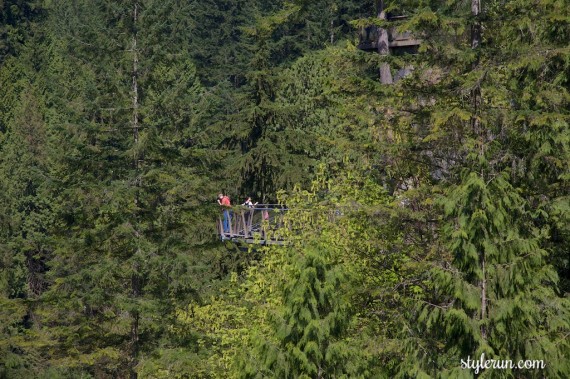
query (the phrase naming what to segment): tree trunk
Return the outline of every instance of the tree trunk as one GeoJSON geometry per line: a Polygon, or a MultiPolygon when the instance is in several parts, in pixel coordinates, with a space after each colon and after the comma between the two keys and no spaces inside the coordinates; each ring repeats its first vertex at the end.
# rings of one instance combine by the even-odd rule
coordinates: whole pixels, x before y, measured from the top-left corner
{"type": "Polygon", "coordinates": [[[393,80],[389,63],[383,62],[380,67],[379,71],[380,75],[380,83],[388,85],[393,84],[393,80]]]}
{"type": "MultiPolygon", "coordinates": [[[[473,114],[471,121],[474,134],[478,137],[479,151],[480,155],[484,154],[485,138],[485,134],[481,126],[479,117],[481,104],[481,88],[479,82],[471,92],[472,100],[473,114]]],[[[480,322],[481,322],[480,329],[483,340],[487,341],[487,329],[486,325],[487,309],[487,292],[486,267],[486,255],[484,250],[480,254],[480,261],[482,273],[482,277],[480,281],[481,299],[480,322]]],[[[471,34],[471,48],[474,50],[479,49],[481,45],[481,24],[479,18],[481,10],[481,0],[472,0],[471,5],[472,16],[474,17],[471,34]]],[[[478,57],[473,64],[474,69],[477,67],[479,60],[478,57]]]]}
{"type": "Polygon", "coordinates": [[[481,333],[483,340],[487,341],[487,330],[485,322],[487,316],[486,312],[487,304],[486,284],[487,284],[486,278],[485,261],[485,256],[484,251],[481,255],[482,272],[481,289],[481,333]]]}
{"type": "MultiPolygon", "coordinates": [[[[389,44],[388,32],[385,28],[377,27],[377,48],[378,54],[382,56],[386,56],[390,55],[389,44]]],[[[380,79],[380,83],[389,85],[393,83],[393,80],[389,63],[385,62],[382,62],[379,71],[380,79]]],[[[384,11],[384,4],[383,0],[377,1],[377,18],[381,20],[386,20],[386,15],[384,11]]]]}
{"type": "MultiPolygon", "coordinates": [[[[135,369],[138,363],[139,337],[139,322],[140,316],[139,312],[135,310],[130,312],[132,318],[131,322],[130,343],[130,352],[129,373],[130,379],[137,379],[138,375],[135,369]]],[[[138,267],[134,266],[134,272],[131,276],[132,294],[135,298],[140,296],[141,288],[140,277],[137,271],[138,267]]]]}
{"type": "MultiPolygon", "coordinates": [[[[132,74],[133,104],[133,136],[135,145],[139,144],[139,116],[138,112],[139,104],[138,81],[138,64],[139,60],[137,46],[137,33],[136,31],[138,19],[138,2],[135,2],[133,12],[133,26],[134,24],[132,51],[133,51],[133,70],[132,74]]],[[[138,310],[130,310],[131,321],[130,344],[130,352],[129,373],[130,379],[136,379],[138,376],[135,368],[138,363],[139,337],[139,323],[140,315],[138,310]]],[[[139,267],[135,263],[131,277],[131,292],[134,299],[140,297],[141,291],[141,281],[139,273],[139,267]]],[[[137,149],[134,149],[134,166],[137,178],[135,184],[136,186],[140,186],[140,176],[139,169],[140,157],[137,149]]],[[[134,201],[136,206],[138,203],[139,191],[137,189],[134,201]]],[[[137,230],[135,234],[137,239],[140,235],[137,230]]],[[[134,226],[136,231],[137,225],[135,221],[134,226]]],[[[140,249],[135,253],[138,254],[140,249]]]]}
{"type": "MultiPolygon", "coordinates": [[[[133,44],[132,48],[133,54],[133,70],[132,77],[133,99],[133,130],[134,142],[138,144],[139,136],[139,120],[138,109],[139,105],[138,100],[138,62],[137,39],[136,30],[133,36],[133,44]]],[[[137,22],[138,16],[138,3],[134,3],[133,19],[135,27],[137,22]]],[[[135,156],[135,160],[139,160],[135,156]]]]}
{"type": "Polygon", "coordinates": [[[474,18],[474,22],[472,26],[471,41],[471,46],[473,50],[479,47],[481,43],[481,24],[479,18],[481,11],[481,0],[472,0],[471,8],[472,14],[474,18]]]}

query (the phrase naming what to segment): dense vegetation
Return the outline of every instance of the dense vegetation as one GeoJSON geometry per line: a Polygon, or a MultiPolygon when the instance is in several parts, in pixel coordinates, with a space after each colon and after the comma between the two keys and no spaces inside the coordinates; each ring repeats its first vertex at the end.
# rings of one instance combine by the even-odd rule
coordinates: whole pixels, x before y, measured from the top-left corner
{"type": "Polygon", "coordinates": [[[540,370],[484,369],[482,377],[570,378],[570,5],[567,0],[396,1],[284,0],[6,0],[0,1],[0,378],[372,378],[475,377],[475,371],[462,369],[461,359],[474,358],[544,360],[546,367],[540,370]],[[291,209],[285,221],[292,226],[287,245],[244,249],[218,240],[214,223],[220,212],[214,198],[219,191],[227,192],[236,204],[250,194],[256,202],[283,202],[291,209]],[[371,25],[386,29],[386,14],[408,16],[390,24],[423,40],[417,54],[368,53],[356,48],[358,29],[371,25]]]}

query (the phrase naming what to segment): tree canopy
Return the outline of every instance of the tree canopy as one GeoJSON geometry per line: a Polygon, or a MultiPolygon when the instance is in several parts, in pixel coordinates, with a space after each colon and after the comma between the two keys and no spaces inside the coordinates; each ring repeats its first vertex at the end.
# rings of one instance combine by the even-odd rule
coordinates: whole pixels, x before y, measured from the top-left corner
{"type": "Polygon", "coordinates": [[[568,378],[570,373],[570,9],[566,0],[445,1],[229,0],[182,1],[168,0],[5,0],[0,2],[0,378],[471,378],[475,377],[568,378]],[[221,241],[215,229],[221,211],[215,197],[222,192],[237,206],[250,196],[256,201],[288,207],[279,226],[282,246],[221,241]],[[416,49],[398,50],[397,35],[420,41],[416,49]],[[376,36],[376,51],[358,49],[363,35],[376,36]],[[531,367],[500,366],[506,361],[537,364],[531,367]],[[490,367],[466,367],[467,359],[490,367]]]}

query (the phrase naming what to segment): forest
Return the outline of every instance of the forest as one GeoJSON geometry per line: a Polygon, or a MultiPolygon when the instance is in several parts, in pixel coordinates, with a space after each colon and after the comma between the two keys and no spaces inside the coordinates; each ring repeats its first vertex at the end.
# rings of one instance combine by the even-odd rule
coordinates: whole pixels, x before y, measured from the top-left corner
{"type": "Polygon", "coordinates": [[[570,378],[570,1],[559,0],[0,0],[0,378],[252,378],[570,378]],[[250,196],[254,202],[287,206],[281,245],[221,240],[216,224],[222,213],[216,195],[227,194],[235,208],[250,196]],[[503,361],[541,363],[525,367],[496,365],[503,361]]]}

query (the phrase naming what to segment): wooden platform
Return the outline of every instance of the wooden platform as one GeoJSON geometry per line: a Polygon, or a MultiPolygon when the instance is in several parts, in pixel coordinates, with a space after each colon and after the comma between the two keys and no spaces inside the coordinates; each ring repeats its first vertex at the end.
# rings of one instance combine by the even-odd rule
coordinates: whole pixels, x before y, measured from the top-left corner
{"type": "Polygon", "coordinates": [[[259,204],[252,208],[241,206],[231,208],[220,211],[220,216],[217,221],[217,230],[221,240],[227,240],[252,244],[258,244],[263,245],[276,244],[280,245],[284,244],[283,231],[283,217],[287,210],[286,208],[280,205],[272,204],[259,204]]]}
{"type": "MultiPolygon", "coordinates": [[[[397,32],[395,27],[388,29],[388,44],[391,54],[397,55],[409,53],[413,54],[417,53],[418,48],[422,41],[412,36],[410,32],[397,32]]],[[[375,26],[369,26],[360,29],[359,36],[359,41],[358,48],[365,51],[378,51],[378,28],[375,26]]],[[[393,16],[388,19],[388,21],[396,21],[405,19],[405,16],[393,16]]]]}

